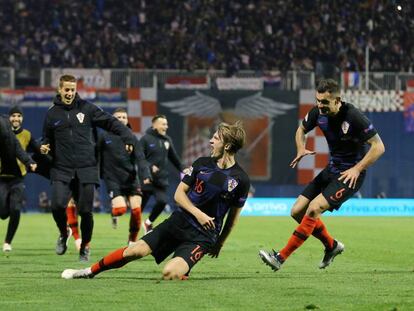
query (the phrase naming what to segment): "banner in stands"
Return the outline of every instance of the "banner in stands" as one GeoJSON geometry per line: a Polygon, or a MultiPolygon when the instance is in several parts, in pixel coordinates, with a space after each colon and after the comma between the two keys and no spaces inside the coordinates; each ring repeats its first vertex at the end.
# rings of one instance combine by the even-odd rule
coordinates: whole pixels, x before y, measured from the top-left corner
{"type": "MultiPolygon", "coordinates": [[[[350,199],[343,204],[340,209],[332,213],[328,212],[323,215],[328,216],[414,216],[414,199],[350,199]]],[[[290,210],[296,200],[295,198],[249,198],[242,210],[241,215],[244,216],[290,216],[290,210]]]]}
{"type": "Polygon", "coordinates": [[[168,77],[164,85],[165,89],[209,89],[210,87],[210,77],[208,76],[196,77],[175,76],[173,77],[168,77]]]}
{"type": "Polygon", "coordinates": [[[357,107],[362,111],[367,112],[377,112],[400,111],[404,111],[404,92],[395,91],[395,90],[380,91],[376,90],[376,91],[371,90],[367,91],[363,90],[346,90],[348,91],[342,92],[341,97],[343,101],[351,103],[357,107]]]}
{"type": "Polygon", "coordinates": [[[238,120],[242,120],[247,133],[247,142],[245,147],[239,154],[238,160],[247,171],[253,180],[274,180],[280,183],[295,183],[295,172],[289,168],[289,163],[295,152],[295,145],[294,138],[297,125],[297,92],[280,91],[269,88],[259,92],[251,91],[221,91],[216,89],[207,91],[159,90],[158,95],[158,104],[160,113],[166,114],[169,120],[170,127],[169,134],[172,138],[178,150],[182,150],[182,156],[185,164],[190,165],[197,157],[210,155],[209,140],[217,124],[222,121],[232,123],[238,120]]]}
{"type": "Polygon", "coordinates": [[[263,79],[261,78],[240,78],[233,77],[229,78],[217,78],[216,81],[217,88],[220,90],[262,90],[263,88],[263,79]]]}
{"type": "Polygon", "coordinates": [[[78,80],[82,81],[85,87],[106,88],[111,88],[111,69],[89,69],[67,68],[52,68],[51,71],[51,78],[52,84],[57,86],[59,79],[61,75],[66,74],[74,75],[78,80]]]}

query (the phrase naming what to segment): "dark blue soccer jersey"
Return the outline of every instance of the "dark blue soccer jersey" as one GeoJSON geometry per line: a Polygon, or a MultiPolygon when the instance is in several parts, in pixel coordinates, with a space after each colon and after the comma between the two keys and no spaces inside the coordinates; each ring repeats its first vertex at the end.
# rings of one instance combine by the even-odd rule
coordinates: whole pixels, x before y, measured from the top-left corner
{"type": "Polygon", "coordinates": [[[183,209],[179,209],[188,221],[199,230],[210,235],[213,239],[220,233],[224,217],[228,211],[230,207],[237,207],[242,208],[247,198],[250,182],[248,176],[244,171],[237,163],[228,169],[221,169],[218,167],[215,159],[210,157],[203,157],[196,160],[192,166],[190,175],[185,175],[182,181],[190,187],[190,189],[187,194],[193,204],[202,211],[211,217],[214,217],[215,226],[216,228],[214,232],[207,232],[198,222],[195,217],[183,209]]]}
{"type": "Polygon", "coordinates": [[[359,110],[351,104],[343,102],[339,112],[334,116],[323,115],[319,113],[319,109],[316,106],[311,109],[302,122],[306,134],[317,126],[322,130],[329,146],[330,155],[329,168],[331,172],[338,173],[350,168],[360,161],[366,153],[366,141],[374,136],[378,133],[368,118],[359,110]]]}

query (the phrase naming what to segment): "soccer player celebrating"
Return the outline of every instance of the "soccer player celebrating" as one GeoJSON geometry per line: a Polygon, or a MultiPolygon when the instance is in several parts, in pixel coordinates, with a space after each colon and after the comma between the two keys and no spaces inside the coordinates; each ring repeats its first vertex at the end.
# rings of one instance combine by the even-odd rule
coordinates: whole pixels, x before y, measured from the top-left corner
{"type": "Polygon", "coordinates": [[[383,154],[385,149],[382,141],[368,118],[352,105],[341,101],[338,83],[330,78],[319,82],[316,92],[316,106],[312,108],[306,116],[297,130],[296,135],[297,154],[290,165],[293,169],[302,158],[315,152],[306,149],[306,134],[317,126],[322,130],[327,140],[330,152],[330,161],[326,168],[318,174],[297,199],[291,211],[291,215],[299,224],[285,246],[279,252],[260,250],[259,255],[263,261],[275,271],[279,270],[290,255],[305,242],[308,237],[312,235],[321,241],[325,247],[325,254],[318,268],[323,269],[330,265],[336,256],[344,251],[345,245],[331,236],[320,218],[323,212],[336,210],[362,186],[367,167],[371,165],[383,154]],[[364,149],[367,142],[370,146],[368,152],[364,149]]]}
{"type": "Polygon", "coordinates": [[[103,258],[89,268],[79,270],[69,269],[64,270],[61,276],[66,279],[81,278],[91,278],[104,271],[121,267],[129,262],[152,254],[158,264],[174,252],[173,258],[168,261],[163,270],[163,280],[182,279],[190,270],[206,253],[213,257],[218,257],[221,249],[237,221],[248,194],[250,183],[247,175],[235,160],[235,155],[238,150],[243,147],[245,140],[245,132],[238,121],[232,125],[221,123],[211,139],[211,157],[203,157],[196,160],[189,171],[178,186],[174,198],[180,207],[169,218],[145,235],[134,245],[116,250],[103,258]],[[223,227],[223,219],[228,212],[227,218],[223,227]]]}
{"type": "MultiPolygon", "coordinates": [[[[121,216],[126,213],[128,204],[131,209],[128,243],[132,244],[136,242],[141,224],[141,211],[142,195],[139,174],[140,171],[144,184],[149,184],[151,175],[148,163],[145,158],[137,139],[134,148],[134,153],[129,153],[125,150],[123,140],[118,136],[111,133],[103,133],[99,140],[99,148],[102,172],[102,176],[105,181],[108,193],[111,199],[112,211],[112,217],[116,217],[121,216]]],[[[127,111],[123,108],[118,108],[113,112],[113,116],[126,126],[128,126],[128,116],[127,111]]]]}

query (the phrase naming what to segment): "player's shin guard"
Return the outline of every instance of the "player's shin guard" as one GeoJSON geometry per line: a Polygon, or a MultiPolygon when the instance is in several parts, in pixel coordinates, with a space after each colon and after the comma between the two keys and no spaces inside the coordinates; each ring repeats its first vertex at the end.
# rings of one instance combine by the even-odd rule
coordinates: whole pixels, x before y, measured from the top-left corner
{"type": "Polygon", "coordinates": [[[80,238],[79,234],[78,221],[77,214],[76,205],[74,205],[68,204],[67,209],[66,207],[67,222],[69,226],[72,230],[72,234],[75,240],[79,239],[80,238]]]}
{"type": "Polygon", "coordinates": [[[312,218],[305,215],[302,220],[300,224],[296,229],[288,241],[287,245],[282,249],[279,253],[283,260],[285,260],[298,248],[302,245],[307,238],[311,235],[314,230],[317,220],[312,218]]]}
{"type": "Polygon", "coordinates": [[[123,248],[118,249],[104,257],[98,262],[91,266],[91,270],[94,275],[98,274],[103,271],[113,269],[119,268],[123,266],[129,262],[130,261],[126,259],[122,256],[124,252],[127,247],[123,247],[123,248]]]}
{"type": "Polygon", "coordinates": [[[334,240],[327,230],[325,225],[320,218],[317,221],[314,229],[312,235],[321,241],[327,249],[332,249],[334,245],[334,240]]]}
{"type": "Polygon", "coordinates": [[[125,206],[123,207],[113,207],[112,210],[112,216],[116,216],[115,217],[124,215],[127,211],[127,207],[125,206]]]}
{"type": "Polygon", "coordinates": [[[129,241],[132,242],[136,242],[138,235],[139,230],[141,225],[141,208],[139,207],[135,208],[133,208],[131,209],[131,213],[129,227],[129,241]]]}

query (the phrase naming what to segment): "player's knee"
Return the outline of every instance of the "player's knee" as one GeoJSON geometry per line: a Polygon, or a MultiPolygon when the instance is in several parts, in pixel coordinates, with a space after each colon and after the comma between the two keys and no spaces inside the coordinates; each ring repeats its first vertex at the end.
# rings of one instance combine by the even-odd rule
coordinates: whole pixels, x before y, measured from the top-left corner
{"type": "Polygon", "coordinates": [[[320,215],[322,211],[321,206],[318,204],[314,202],[311,202],[307,210],[306,215],[312,218],[318,218],[320,215]]]}

